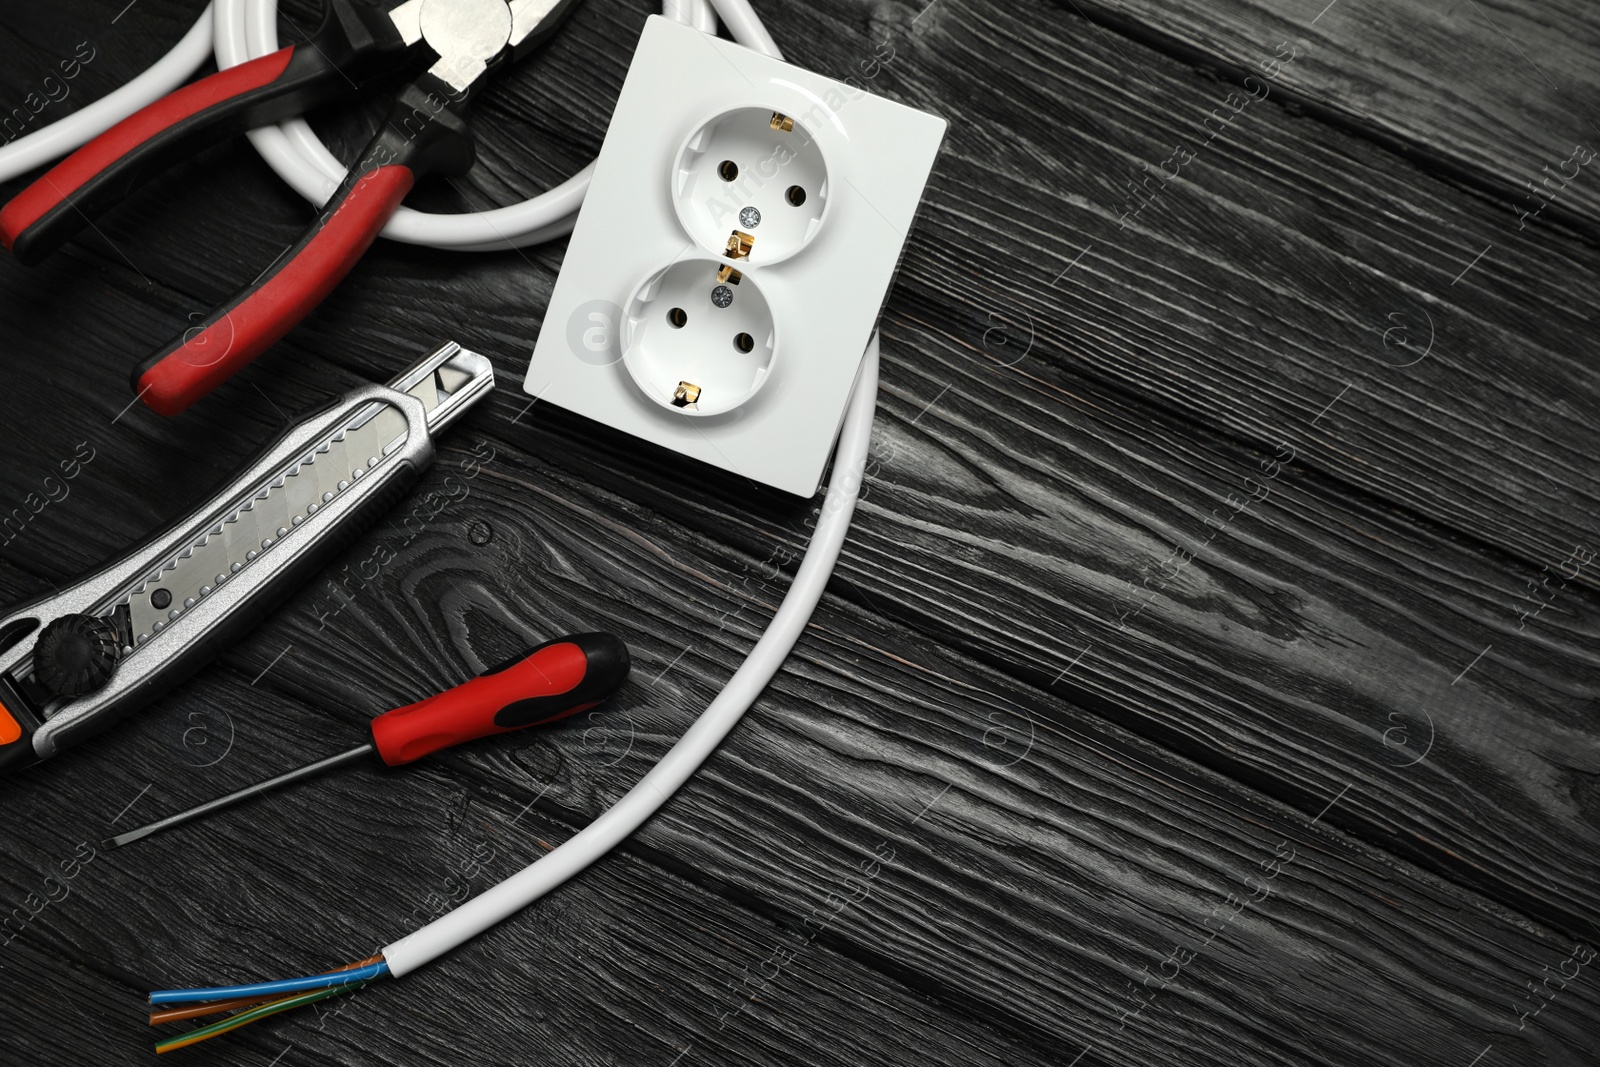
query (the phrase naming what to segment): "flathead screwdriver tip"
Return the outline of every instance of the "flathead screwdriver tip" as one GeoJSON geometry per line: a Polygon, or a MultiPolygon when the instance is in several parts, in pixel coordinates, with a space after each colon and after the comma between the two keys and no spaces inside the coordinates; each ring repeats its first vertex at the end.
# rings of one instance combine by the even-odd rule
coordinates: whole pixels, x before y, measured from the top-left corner
{"type": "Polygon", "coordinates": [[[147,826],[112,837],[104,841],[104,847],[108,850],[114,849],[143,838],[154,832],[154,826],[147,826]]]}

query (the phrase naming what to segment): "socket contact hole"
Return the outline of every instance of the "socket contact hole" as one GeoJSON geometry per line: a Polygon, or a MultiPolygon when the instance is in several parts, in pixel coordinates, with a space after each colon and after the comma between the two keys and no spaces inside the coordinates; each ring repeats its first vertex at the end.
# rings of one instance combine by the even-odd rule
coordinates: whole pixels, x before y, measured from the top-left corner
{"type": "Polygon", "coordinates": [[[715,257],[742,260],[761,266],[777,263],[801,251],[823,228],[832,198],[829,165],[820,140],[801,122],[782,115],[781,129],[771,126],[772,110],[752,106],[735,108],[714,117],[689,134],[679,148],[667,190],[686,236],[715,257]],[[738,246],[728,248],[732,230],[746,235],[738,246]]]}
{"type": "Polygon", "coordinates": [[[687,313],[680,307],[673,307],[667,314],[667,320],[672,327],[676,329],[681,329],[686,325],[687,319],[687,313]]]}
{"type": "MultiPolygon", "coordinates": [[[[720,264],[708,257],[687,257],[653,272],[637,283],[621,309],[619,337],[623,364],[642,398],[687,418],[727,416],[750,401],[772,376],[782,331],[757,275],[747,272],[736,292],[728,286],[724,297],[733,296],[728,308],[719,308],[708,283],[720,264]],[[674,325],[675,312],[683,312],[683,328],[674,325]]],[[[777,198],[783,189],[771,190],[777,198]]]]}

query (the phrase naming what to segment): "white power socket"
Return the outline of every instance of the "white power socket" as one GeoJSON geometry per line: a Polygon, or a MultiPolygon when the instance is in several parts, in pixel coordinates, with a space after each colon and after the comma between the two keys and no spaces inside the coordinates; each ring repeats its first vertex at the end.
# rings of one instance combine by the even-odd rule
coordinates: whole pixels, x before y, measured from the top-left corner
{"type": "Polygon", "coordinates": [[[946,126],[944,120],[806,71],[654,15],[641,36],[570,243],[523,386],[528,393],[696,459],[798,495],[815,494],[841,422],[864,350],[884,301],[946,126]]]}

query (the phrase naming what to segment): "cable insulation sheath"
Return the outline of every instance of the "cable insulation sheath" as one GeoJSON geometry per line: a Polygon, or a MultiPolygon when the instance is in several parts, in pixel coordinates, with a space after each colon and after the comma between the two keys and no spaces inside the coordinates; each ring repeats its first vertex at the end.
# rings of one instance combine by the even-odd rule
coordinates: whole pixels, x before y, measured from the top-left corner
{"type": "Polygon", "coordinates": [[[208,5],[190,29],[168,53],[143,73],[106,96],[36,131],[0,147],[0,181],[7,181],[75,150],[126,118],[178,88],[211,57],[214,34],[213,7],[208,5]]]}
{"type": "Polygon", "coordinates": [[[529,866],[411,934],[382,949],[391,973],[399,978],[498,923],[576,875],[620,843],[650,817],[681,787],[736,725],[778,670],[804,629],[820,599],[838,557],[858,499],[867,457],[877,391],[879,344],[875,333],[867,348],[841,432],[834,469],[812,540],[790,587],[765,633],[723,690],[659,763],[617,802],[577,834],[529,866]]]}
{"type": "MultiPolygon", "coordinates": [[[[517,205],[459,214],[430,214],[402,207],[384,228],[381,236],[401,242],[462,251],[503,251],[509,248],[540,243],[569,233],[592,175],[592,164],[551,189],[517,205]]],[[[320,207],[343,179],[346,169],[302,119],[295,119],[249,132],[252,145],[275,172],[309,201],[320,207]]],[[[216,0],[215,49],[219,67],[231,66],[277,50],[277,0],[216,0]]],[[[718,0],[718,6],[737,40],[757,50],[774,47],[747,0],[718,0]]],[[[663,0],[663,15],[705,30],[714,29],[715,16],[706,0],[663,0]]]]}

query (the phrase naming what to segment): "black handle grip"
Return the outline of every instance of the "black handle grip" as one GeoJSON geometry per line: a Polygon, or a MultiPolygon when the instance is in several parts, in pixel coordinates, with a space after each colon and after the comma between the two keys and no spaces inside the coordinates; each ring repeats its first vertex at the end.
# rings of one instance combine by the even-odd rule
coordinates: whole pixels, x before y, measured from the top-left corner
{"type": "Polygon", "coordinates": [[[437,80],[426,75],[401,93],[387,120],[300,240],[270,268],[215,309],[204,321],[174,338],[135,369],[131,386],[150,409],[169,416],[181,413],[271,347],[320,304],[357,263],[420,177],[435,173],[462,174],[472,167],[475,144],[456,106],[431,88],[437,80]]]}
{"type": "Polygon", "coordinates": [[[400,65],[410,50],[383,12],[353,5],[349,0],[331,0],[323,25],[306,45],[290,46],[183,86],[118,123],[64,159],[0,210],[0,240],[21,263],[32,264],[43,260],[98,215],[109,209],[153,176],[224,137],[300,114],[318,105],[355,95],[365,82],[400,65]]]}
{"type": "Polygon", "coordinates": [[[591,708],[611,695],[625,680],[631,666],[628,651],[621,639],[606,633],[586,633],[553,640],[526,651],[450,690],[380,715],[371,722],[372,743],[380,759],[390,766],[399,766],[445,748],[471,740],[550,722],[591,708]]]}

